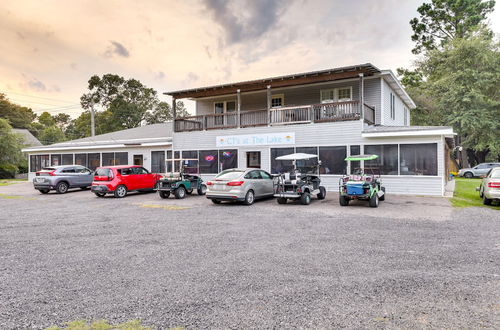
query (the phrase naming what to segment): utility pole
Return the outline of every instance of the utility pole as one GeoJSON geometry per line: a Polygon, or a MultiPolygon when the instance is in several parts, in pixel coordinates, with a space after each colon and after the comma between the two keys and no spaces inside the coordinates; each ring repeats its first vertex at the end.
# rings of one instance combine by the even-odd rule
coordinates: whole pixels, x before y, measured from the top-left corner
{"type": "Polygon", "coordinates": [[[92,101],[91,106],[91,136],[94,137],[95,135],[95,117],[94,104],[92,101]]]}

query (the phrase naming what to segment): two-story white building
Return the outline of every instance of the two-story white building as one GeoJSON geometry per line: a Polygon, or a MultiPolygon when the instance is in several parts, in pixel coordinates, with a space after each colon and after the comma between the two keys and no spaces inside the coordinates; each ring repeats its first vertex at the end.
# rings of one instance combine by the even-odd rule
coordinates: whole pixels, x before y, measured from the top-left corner
{"type": "Polygon", "coordinates": [[[189,159],[185,170],[200,173],[204,179],[210,179],[222,170],[236,167],[243,168],[250,167],[261,168],[272,173],[278,173],[291,167],[291,162],[275,160],[278,156],[295,152],[316,153],[322,163],[320,174],[325,186],[331,191],[337,190],[340,176],[358,167],[379,165],[388,193],[443,196],[448,175],[449,149],[453,144],[453,131],[451,127],[410,126],[410,111],[416,106],[391,71],[381,70],[370,64],[358,65],[270,78],[169,92],[165,93],[173,98],[174,112],[176,99],[190,99],[196,102],[195,116],[174,119],[173,128],[170,123],[147,126],[49,146],[34,147],[24,150],[30,154],[30,178],[43,165],[69,162],[71,155],[74,162],[92,167],[116,164],[141,164],[155,172],[179,170],[180,159],[189,159]],[[347,155],[364,154],[379,154],[378,160],[362,163],[344,161],[347,155]]]}

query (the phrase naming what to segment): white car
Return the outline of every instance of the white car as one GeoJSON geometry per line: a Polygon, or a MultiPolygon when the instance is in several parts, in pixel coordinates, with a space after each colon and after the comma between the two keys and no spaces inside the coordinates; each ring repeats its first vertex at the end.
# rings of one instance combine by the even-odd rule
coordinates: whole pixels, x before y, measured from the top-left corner
{"type": "Polygon", "coordinates": [[[496,167],[491,169],[487,175],[482,179],[480,187],[478,188],[480,197],[482,198],[485,205],[490,205],[493,200],[500,201],[500,167],[496,167]]]}

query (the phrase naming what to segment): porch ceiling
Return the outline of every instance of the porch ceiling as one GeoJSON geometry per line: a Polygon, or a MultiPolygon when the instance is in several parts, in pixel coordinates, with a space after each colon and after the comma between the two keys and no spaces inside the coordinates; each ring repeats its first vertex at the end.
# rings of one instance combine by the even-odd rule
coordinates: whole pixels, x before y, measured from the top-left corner
{"type": "Polygon", "coordinates": [[[336,68],[325,70],[302,73],[262,79],[226,84],[198,88],[167,92],[163,94],[169,95],[176,99],[189,98],[195,98],[217,96],[235,93],[238,88],[243,92],[256,91],[266,89],[269,84],[273,88],[303,85],[314,83],[331,81],[344,79],[355,78],[362,72],[365,76],[370,76],[381,71],[370,63],[365,64],[336,68]]]}

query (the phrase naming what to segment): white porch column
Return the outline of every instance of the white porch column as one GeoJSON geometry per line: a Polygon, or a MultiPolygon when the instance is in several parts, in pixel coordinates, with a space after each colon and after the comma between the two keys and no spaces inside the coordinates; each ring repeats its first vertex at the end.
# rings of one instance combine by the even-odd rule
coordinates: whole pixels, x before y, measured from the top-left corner
{"type": "Polygon", "coordinates": [[[271,102],[272,98],[271,89],[271,85],[268,85],[267,88],[267,124],[269,125],[271,122],[270,114],[271,112],[271,107],[272,103],[271,102]]]}
{"type": "Polygon", "coordinates": [[[241,109],[241,91],[239,88],[237,91],[237,127],[240,128],[241,122],[241,115],[240,117],[241,109]]]}

